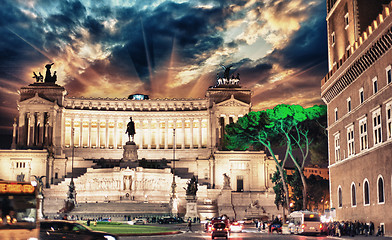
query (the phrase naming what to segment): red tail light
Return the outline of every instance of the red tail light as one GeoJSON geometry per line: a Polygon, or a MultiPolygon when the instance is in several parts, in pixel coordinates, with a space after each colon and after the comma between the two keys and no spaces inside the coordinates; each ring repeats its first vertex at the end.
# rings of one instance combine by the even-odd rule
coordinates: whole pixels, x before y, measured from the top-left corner
{"type": "Polygon", "coordinates": [[[210,229],[213,231],[216,229],[213,227],[210,229]]]}
{"type": "Polygon", "coordinates": [[[319,227],[321,230],[323,228],[323,224],[320,224],[319,227]]]}
{"type": "Polygon", "coordinates": [[[307,226],[304,224],[302,224],[301,227],[303,229],[307,226]]]}

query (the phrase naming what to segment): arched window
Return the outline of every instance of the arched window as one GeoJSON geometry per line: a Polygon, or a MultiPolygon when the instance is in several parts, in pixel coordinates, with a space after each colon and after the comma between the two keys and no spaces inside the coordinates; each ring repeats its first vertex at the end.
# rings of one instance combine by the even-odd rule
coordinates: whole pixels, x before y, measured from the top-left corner
{"type": "Polygon", "coordinates": [[[369,183],[367,179],[366,178],[363,185],[364,199],[364,205],[370,205],[370,198],[369,187],[369,183]]]}
{"type": "Polygon", "coordinates": [[[340,185],[338,188],[338,207],[340,207],[341,209],[342,205],[342,191],[340,185]]]}
{"type": "Polygon", "coordinates": [[[382,177],[381,174],[378,178],[377,184],[378,198],[378,203],[384,203],[385,199],[384,198],[384,182],[382,177]]]}
{"type": "Polygon", "coordinates": [[[355,183],[352,183],[351,186],[351,204],[353,207],[356,206],[356,188],[355,183]]]}

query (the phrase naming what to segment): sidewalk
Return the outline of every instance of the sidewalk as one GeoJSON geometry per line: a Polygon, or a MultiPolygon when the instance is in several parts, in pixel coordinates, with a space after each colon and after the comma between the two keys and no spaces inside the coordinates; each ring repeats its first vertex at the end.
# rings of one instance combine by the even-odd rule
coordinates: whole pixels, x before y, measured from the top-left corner
{"type": "Polygon", "coordinates": [[[341,239],[339,240],[347,239],[354,240],[352,239],[359,240],[392,240],[392,237],[388,237],[384,236],[385,237],[378,236],[378,237],[374,235],[370,236],[367,236],[367,237],[363,235],[357,235],[353,237],[347,236],[337,237],[331,236],[327,236],[328,238],[333,239],[341,239]]]}

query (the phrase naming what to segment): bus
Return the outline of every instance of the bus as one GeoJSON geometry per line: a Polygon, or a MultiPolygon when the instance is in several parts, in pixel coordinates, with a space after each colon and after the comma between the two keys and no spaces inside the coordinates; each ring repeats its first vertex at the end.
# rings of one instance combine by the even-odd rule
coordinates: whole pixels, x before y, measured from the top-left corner
{"type": "Polygon", "coordinates": [[[319,214],[317,212],[313,212],[305,210],[306,211],[296,211],[292,212],[289,216],[289,225],[288,223],[289,232],[293,234],[316,234],[321,233],[322,227],[322,225],[319,214]]]}
{"type": "Polygon", "coordinates": [[[37,217],[37,190],[35,185],[34,187],[31,183],[25,182],[0,181],[0,207],[1,205],[0,214],[0,239],[5,240],[38,240],[39,236],[39,223],[37,217]]]}

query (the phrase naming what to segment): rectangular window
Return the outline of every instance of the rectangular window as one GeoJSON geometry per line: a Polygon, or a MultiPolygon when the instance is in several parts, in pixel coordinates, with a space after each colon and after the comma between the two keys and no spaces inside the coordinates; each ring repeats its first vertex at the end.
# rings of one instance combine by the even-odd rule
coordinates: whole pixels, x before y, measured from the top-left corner
{"type": "Polygon", "coordinates": [[[344,17],[345,27],[346,30],[349,26],[349,13],[346,13],[344,17]]]}
{"type": "Polygon", "coordinates": [[[374,111],[372,115],[373,121],[373,133],[374,145],[380,144],[382,141],[381,123],[381,110],[379,109],[375,111],[374,111]]]}
{"type": "Polygon", "coordinates": [[[348,157],[353,156],[355,152],[354,151],[354,125],[352,125],[347,128],[347,145],[348,153],[348,157]]]}
{"type": "Polygon", "coordinates": [[[335,111],[335,121],[339,120],[338,119],[338,110],[336,107],[334,111],[335,111]]]}
{"type": "Polygon", "coordinates": [[[334,31],[331,35],[331,45],[334,46],[335,44],[335,33],[334,31]]]}
{"type": "Polygon", "coordinates": [[[360,103],[361,105],[364,101],[364,91],[362,87],[359,91],[360,103]]]}
{"type": "Polygon", "coordinates": [[[366,117],[359,121],[359,127],[360,143],[360,147],[361,151],[367,149],[368,147],[367,129],[367,121],[366,117]]]}
{"type": "Polygon", "coordinates": [[[351,112],[351,98],[348,98],[347,101],[347,111],[350,112],[351,112]]]}
{"type": "Polygon", "coordinates": [[[386,116],[387,132],[387,137],[388,139],[392,139],[392,102],[390,102],[386,104],[386,116]]]}
{"type": "Polygon", "coordinates": [[[386,74],[387,84],[390,84],[392,81],[392,74],[391,65],[389,65],[386,69],[386,74]]]}
{"type": "Polygon", "coordinates": [[[341,160],[340,155],[340,135],[338,132],[337,135],[336,133],[334,137],[335,153],[335,162],[337,162],[341,160]]]}
{"type": "Polygon", "coordinates": [[[373,78],[372,82],[373,80],[373,94],[377,93],[378,89],[377,81],[377,77],[373,78]]]}

